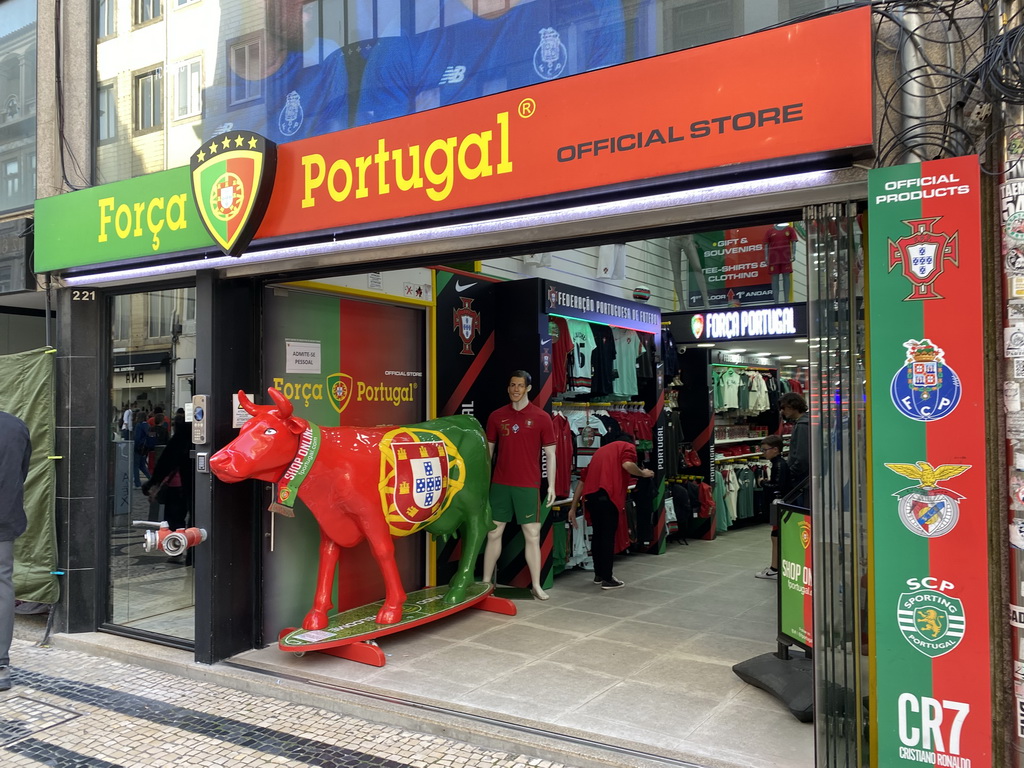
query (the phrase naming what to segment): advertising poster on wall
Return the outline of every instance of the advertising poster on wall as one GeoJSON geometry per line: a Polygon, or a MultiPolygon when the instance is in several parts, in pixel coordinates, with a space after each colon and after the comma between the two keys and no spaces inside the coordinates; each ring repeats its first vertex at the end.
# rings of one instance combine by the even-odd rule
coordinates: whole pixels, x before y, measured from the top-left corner
{"type": "MultiPolygon", "coordinates": [[[[323,426],[370,426],[413,423],[425,420],[424,347],[425,322],[423,310],[276,287],[265,291],[264,352],[264,385],[278,387],[293,404],[295,415],[323,426]]],[[[273,638],[284,626],[299,626],[316,588],[316,574],[320,535],[316,520],[301,501],[295,503],[295,517],[285,518],[264,512],[267,531],[272,536],[272,551],[264,551],[264,634],[273,638]]],[[[381,599],[385,591],[378,567],[365,542],[344,551],[339,561],[339,611],[381,599]]],[[[406,588],[414,589],[423,585],[423,534],[394,539],[397,560],[406,588]]],[[[256,397],[259,403],[267,401],[265,391],[256,397]]],[[[379,478],[368,478],[375,486],[379,478]]]]}
{"type": "Polygon", "coordinates": [[[869,175],[870,252],[868,265],[869,439],[870,531],[871,648],[873,701],[872,766],[944,765],[991,766],[992,729],[987,529],[981,235],[978,157],[971,156],[872,170],[869,175]]]}
{"type": "Polygon", "coordinates": [[[792,284],[793,264],[805,250],[806,237],[801,234],[803,227],[786,224],[775,226],[759,226],[697,233],[680,239],[681,257],[686,270],[687,306],[694,308],[734,307],[763,303],[785,303],[792,300],[792,284]]]}

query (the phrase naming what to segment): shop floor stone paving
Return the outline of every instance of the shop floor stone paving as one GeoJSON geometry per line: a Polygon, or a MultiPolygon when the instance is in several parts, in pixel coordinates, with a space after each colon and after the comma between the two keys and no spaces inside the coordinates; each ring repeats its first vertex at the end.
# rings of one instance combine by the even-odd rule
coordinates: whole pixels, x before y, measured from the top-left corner
{"type": "Polygon", "coordinates": [[[562,764],[527,755],[516,755],[488,750],[435,735],[416,733],[320,709],[66,650],[38,646],[24,640],[16,640],[12,650],[14,688],[0,695],[0,764],[7,768],[44,765],[62,767],[167,766],[316,766],[320,768],[388,768],[440,766],[460,768],[563,768],[562,764]]]}

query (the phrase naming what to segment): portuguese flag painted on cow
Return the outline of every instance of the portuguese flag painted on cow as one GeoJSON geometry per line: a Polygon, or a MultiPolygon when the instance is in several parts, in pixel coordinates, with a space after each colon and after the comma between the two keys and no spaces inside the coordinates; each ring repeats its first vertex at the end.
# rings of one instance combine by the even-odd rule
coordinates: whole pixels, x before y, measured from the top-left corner
{"type": "Polygon", "coordinates": [[[980,196],[978,158],[970,156],[874,170],[869,173],[867,309],[868,373],[869,574],[873,766],[945,765],[984,768],[991,766],[992,736],[986,488],[980,196]]]}

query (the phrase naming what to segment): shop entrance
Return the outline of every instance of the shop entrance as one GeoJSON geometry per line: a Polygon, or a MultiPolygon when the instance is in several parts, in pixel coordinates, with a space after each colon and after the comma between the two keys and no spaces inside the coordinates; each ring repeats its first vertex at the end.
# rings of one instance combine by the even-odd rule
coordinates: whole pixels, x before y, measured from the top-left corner
{"type": "MultiPolygon", "coordinates": [[[[316,302],[387,305],[423,319],[404,333],[423,342],[424,356],[400,370],[423,372],[427,409],[409,419],[467,411],[482,421],[505,399],[504,380],[492,382],[489,400],[445,382],[455,367],[495,365],[501,371],[562,365],[553,345],[536,344],[528,361],[524,352],[543,327],[522,298],[543,285],[542,304],[554,284],[571,286],[581,297],[607,295],[621,311],[657,311],[658,321],[648,345],[655,380],[645,392],[561,393],[540,385],[531,397],[550,410],[586,424],[619,410],[649,416],[651,448],[640,460],[657,471],[658,489],[649,519],[625,518],[627,540],[614,559],[614,574],[626,586],[609,590],[595,583],[584,530],[568,525],[563,497],[544,523],[549,600],[536,600],[521,588],[514,617],[471,611],[381,640],[388,662],[382,669],[344,661],[312,664],[276,648],[277,623],[264,623],[266,647],[234,657],[236,663],[471,714],[648,754],[700,762],[705,755],[768,766],[815,766],[829,750],[835,765],[857,765],[860,735],[858,626],[859,518],[856,488],[861,381],[859,372],[859,229],[845,206],[805,212],[803,219],[778,226],[777,216],[745,226],[485,260],[475,271],[410,269],[267,288],[265,338],[278,347],[320,341],[326,327],[335,334],[339,318],[294,324],[316,302]],[[771,564],[770,524],[758,477],[765,473],[759,451],[765,435],[788,435],[771,397],[788,389],[803,393],[812,416],[810,505],[822,520],[815,579],[821,624],[815,631],[819,710],[815,726],[799,723],[778,700],[738,679],[731,666],[777,648],[776,583],[759,575],[771,564]],[[774,312],[749,322],[761,329],[781,327],[798,315],[799,328],[745,340],[701,338],[678,338],[672,317],[703,315],[743,310],[774,312]],[[748,397],[746,410],[715,403],[716,379],[740,377],[757,386],[757,411],[748,397]],[[765,247],[782,232],[793,269],[788,279],[774,279],[765,247]],[[482,283],[505,286],[514,301],[492,305],[478,292],[482,283]],[[707,413],[703,424],[693,423],[686,402],[702,399],[707,413]],[[456,306],[439,307],[446,289],[460,297],[456,306]],[[517,327],[525,334],[506,347],[498,343],[517,327]],[[398,296],[420,290],[420,308],[398,296]],[[505,336],[493,332],[504,323],[512,328],[505,336]],[[342,288],[344,299],[326,292],[342,288]]],[[[445,548],[412,543],[408,589],[444,575],[445,548]]],[[[277,547],[299,545],[281,532],[296,520],[270,520],[277,547]]],[[[363,323],[358,354],[372,353],[379,342],[363,323]]],[[[279,577],[264,567],[264,604],[279,577]]],[[[308,584],[294,590],[301,609],[308,607],[308,584]]],[[[289,381],[264,367],[265,386],[289,381]]],[[[334,408],[323,413],[336,424],[351,415],[334,408]]],[[[517,568],[499,569],[499,581],[515,582],[517,568]]],[[[580,432],[570,460],[579,468],[580,432]]],[[[313,556],[308,541],[293,559],[313,556]]]]}

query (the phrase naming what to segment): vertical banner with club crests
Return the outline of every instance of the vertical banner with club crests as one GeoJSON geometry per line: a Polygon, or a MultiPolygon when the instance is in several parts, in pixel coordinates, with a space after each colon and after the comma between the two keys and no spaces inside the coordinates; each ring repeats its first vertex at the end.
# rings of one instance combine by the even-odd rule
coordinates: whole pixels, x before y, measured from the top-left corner
{"type": "Polygon", "coordinates": [[[983,768],[992,766],[992,731],[987,528],[980,194],[979,158],[968,156],[872,170],[869,175],[868,333],[869,551],[872,679],[872,766],[944,765],[983,768]]]}

